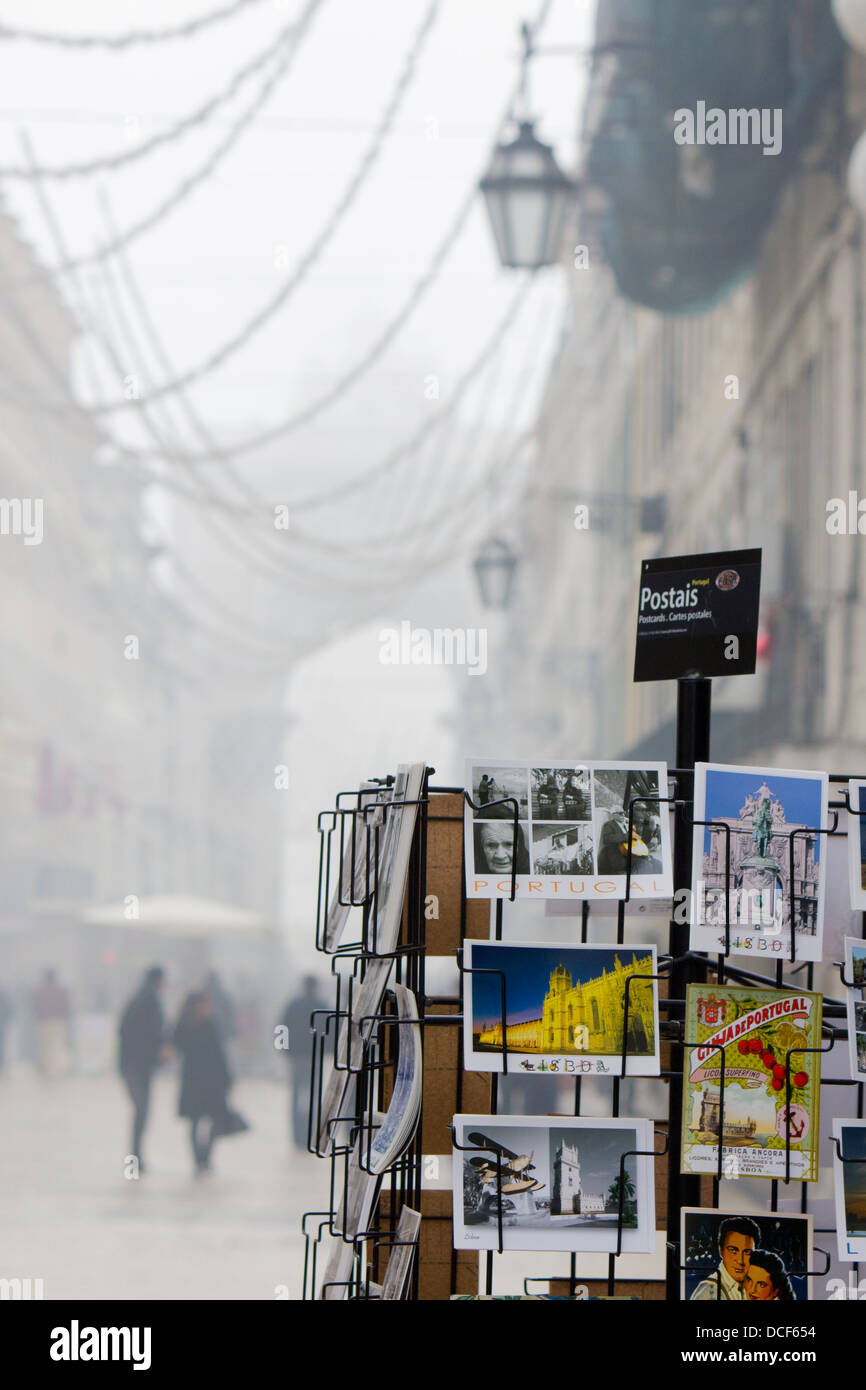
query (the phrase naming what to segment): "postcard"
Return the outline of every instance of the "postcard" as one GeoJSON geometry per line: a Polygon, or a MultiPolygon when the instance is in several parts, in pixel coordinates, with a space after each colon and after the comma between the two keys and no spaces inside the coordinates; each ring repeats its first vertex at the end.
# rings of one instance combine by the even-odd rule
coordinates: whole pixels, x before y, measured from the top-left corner
{"type": "Polygon", "coordinates": [[[866,1076],[866,1002],[863,998],[863,990],[866,983],[866,941],[858,938],[844,937],[845,978],[853,984],[846,991],[848,1045],[850,1073],[855,1080],[862,1081],[866,1076]]]}
{"type": "Polygon", "coordinates": [[[418,802],[423,790],[426,763],[420,762],[409,765],[399,765],[389,802],[384,807],[385,822],[384,831],[380,838],[379,871],[369,949],[382,956],[393,951],[398,941],[412,843],[418,812],[418,802]]]}
{"type": "Polygon", "coordinates": [[[654,946],[604,946],[569,944],[467,941],[464,948],[464,1065],[467,1070],[503,1072],[503,1011],[509,1073],[581,1076],[591,1074],[622,1076],[622,1048],[627,988],[628,992],[626,1075],[659,1075],[658,989],[655,980],[638,981],[638,975],[656,975],[656,954],[654,946]]]}
{"type": "Polygon", "coordinates": [[[329,1242],[328,1255],[318,1297],[326,1301],[339,1301],[346,1298],[353,1282],[357,1239],[363,1239],[370,1223],[380,1180],[361,1168],[361,1142],[360,1137],[354,1145],[344,1177],[344,1192],[333,1226],[334,1233],[329,1242]]]}
{"type": "Polygon", "coordinates": [[[866,781],[858,780],[851,780],[848,785],[848,799],[850,808],[847,820],[851,907],[861,910],[866,910],[866,796],[862,793],[866,785],[866,781]]]}
{"type": "Polygon", "coordinates": [[[812,1217],[808,1215],[745,1212],[683,1207],[681,1215],[681,1299],[693,1301],[804,1301],[811,1298],[812,1217]]]}
{"type": "Polygon", "coordinates": [[[397,1063],[390,1103],[387,1114],[379,1119],[364,1157],[364,1165],[376,1175],[384,1173],[409,1147],[417,1129],[421,1110],[423,1075],[423,1053],[416,995],[403,985],[395,983],[390,987],[396,1003],[398,1021],[394,1026],[397,1037],[397,1063]]]}
{"type": "Polygon", "coordinates": [[[624,899],[630,865],[630,899],[666,898],[672,894],[670,831],[668,806],[659,800],[668,796],[667,771],[664,763],[594,762],[555,762],[531,763],[476,759],[467,762],[466,785],[474,805],[465,807],[466,893],[469,898],[509,898],[515,873],[515,897],[566,900],[624,899]],[[632,816],[629,844],[629,812],[632,816]]]}
{"type": "Polygon", "coordinates": [[[826,850],[820,830],[827,827],[828,775],[824,773],[697,763],[695,771],[693,861],[690,945],[693,950],[725,953],[727,924],[730,953],[790,960],[792,924],[797,960],[821,960],[824,907],[826,850]]]}
{"type": "Polygon", "coordinates": [[[686,988],[686,1038],[683,1116],[682,1173],[717,1174],[721,1127],[722,1177],[786,1178],[786,1148],[790,1153],[788,1179],[810,1181],[817,1179],[820,1053],[800,1050],[820,1047],[822,1004],[821,995],[791,990],[689,984],[686,988]],[[791,1101],[787,1101],[786,1057],[790,1051],[791,1101]],[[723,1093],[720,1083],[723,1054],[725,1075],[723,1093]]]}
{"type": "Polygon", "coordinates": [[[393,788],[365,781],[359,789],[356,806],[335,812],[338,843],[343,847],[338,872],[338,880],[328,908],[325,935],[325,950],[331,954],[338,948],[352,906],[362,906],[372,893],[376,878],[377,851],[381,851],[384,834],[385,815],[384,804],[391,801],[393,788]]]}
{"type": "Polygon", "coordinates": [[[422,1215],[408,1206],[403,1206],[394,1237],[393,1245],[388,1248],[388,1262],[381,1288],[380,1298],[385,1301],[401,1300],[406,1297],[419,1238],[422,1215]]]}
{"type": "Polygon", "coordinates": [[[837,1119],[833,1121],[832,1133],[835,1141],[833,1159],[838,1257],[840,1261],[851,1262],[866,1259],[866,1119],[837,1119]]]}
{"type": "Polygon", "coordinates": [[[454,1248],[498,1250],[500,1217],[504,1250],[616,1251],[620,1208],[622,1210],[622,1252],[655,1252],[654,1167],[651,1155],[655,1148],[653,1123],[647,1120],[507,1115],[457,1115],[453,1118],[456,1142],[453,1165],[454,1248]],[[622,1160],[625,1176],[620,1193],[622,1160]]]}

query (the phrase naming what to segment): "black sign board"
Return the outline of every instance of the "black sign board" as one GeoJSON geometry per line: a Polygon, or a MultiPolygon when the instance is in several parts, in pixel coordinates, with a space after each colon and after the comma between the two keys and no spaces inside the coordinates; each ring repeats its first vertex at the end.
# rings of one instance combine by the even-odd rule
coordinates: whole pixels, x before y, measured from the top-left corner
{"type": "Polygon", "coordinates": [[[637,624],[634,681],[673,679],[688,675],[717,676],[735,674],[751,674],[755,672],[761,565],[761,549],[647,560],[642,563],[637,624]]]}

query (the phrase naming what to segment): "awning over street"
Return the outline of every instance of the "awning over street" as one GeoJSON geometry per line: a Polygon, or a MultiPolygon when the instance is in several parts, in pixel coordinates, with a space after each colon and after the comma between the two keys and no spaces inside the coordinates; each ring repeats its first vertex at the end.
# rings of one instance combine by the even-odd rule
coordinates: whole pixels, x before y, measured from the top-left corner
{"type": "Polygon", "coordinates": [[[149,895],[138,899],[136,915],[132,915],[133,905],[122,899],[83,910],[81,919],[86,925],[146,930],[171,935],[203,938],[265,931],[269,924],[258,914],[223,902],[187,895],[149,895]]]}

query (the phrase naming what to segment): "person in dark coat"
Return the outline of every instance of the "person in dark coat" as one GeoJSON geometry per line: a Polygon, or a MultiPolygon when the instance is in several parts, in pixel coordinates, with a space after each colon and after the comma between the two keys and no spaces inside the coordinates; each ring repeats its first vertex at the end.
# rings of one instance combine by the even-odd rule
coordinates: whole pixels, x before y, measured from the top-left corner
{"type": "Polygon", "coordinates": [[[280,1023],[287,1031],[288,1044],[285,1054],[290,1064],[291,1099],[290,1106],[291,1131],[295,1147],[299,1150],[306,1150],[310,1094],[311,1071],[314,1037],[311,1027],[311,1014],[329,1007],[319,995],[315,976],[308,975],[303,978],[302,992],[288,1001],[281,1016],[280,1023]]]}
{"type": "Polygon", "coordinates": [[[223,985],[218,972],[211,970],[205,979],[204,992],[210,997],[213,1007],[213,1018],[224,1044],[234,1037],[236,1032],[234,1005],[230,996],[223,985]]]}
{"type": "Polygon", "coordinates": [[[211,1154],[214,1140],[228,1109],[227,1098],[231,1080],[219,1029],[215,1020],[212,1000],[206,992],[193,992],[187,997],[174,1033],[174,1045],[181,1058],[181,1084],[178,1109],[178,1115],[191,1121],[191,1137],[196,1177],[211,1171],[211,1154]]]}
{"type": "Polygon", "coordinates": [[[2,987],[0,987],[0,1073],[4,1070],[6,1059],[6,1033],[7,1027],[13,1016],[14,1012],[10,997],[2,987]]]}
{"type": "Polygon", "coordinates": [[[131,1152],[138,1160],[139,1174],[145,1171],[142,1155],[142,1143],[149,1112],[151,1085],[154,1073],[167,1054],[164,1016],[159,996],[164,982],[163,967],[153,966],[147,971],[139,988],[126,1005],[121,1017],[119,1032],[119,1067],[134,1107],[131,1152]]]}

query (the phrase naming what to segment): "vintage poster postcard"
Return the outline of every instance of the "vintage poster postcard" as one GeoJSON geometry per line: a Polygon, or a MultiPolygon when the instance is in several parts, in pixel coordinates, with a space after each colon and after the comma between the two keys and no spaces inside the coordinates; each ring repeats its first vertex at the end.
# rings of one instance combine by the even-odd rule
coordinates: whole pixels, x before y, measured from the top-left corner
{"type": "Polygon", "coordinates": [[[833,1121],[832,1133],[841,1150],[841,1159],[834,1143],[833,1159],[838,1259],[847,1263],[866,1259],[866,1119],[837,1119],[833,1121]]]}
{"type": "Polygon", "coordinates": [[[453,1117],[457,1147],[453,1158],[453,1223],[455,1248],[498,1249],[500,1216],[505,1250],[615,1251],[621,1207],[623,1252],[654,1252],[656,1241],[653,1168],[654,1129],[649,1120],[496,1115],[460,1115],[453,1117]],[[621,1195],[621,1165],[625,1161],[621,1195]]]}
{"type": "Polygon", "coordinates": [[[845,956],[845,977],[854,984],[846,989],[847,1027],[850,1073],[855,1080],[862,1081],[866,1076],[866,1002],[863,997],[863,990],[866,983],[866,941],[846,936],[844,940],[845,956]]]}
{"type": "Polygon", "coordinates": [[[826,848],[819,830],[827,828],[828,777],[826,773],[697,763],[695,772],[693,862],[690,945],[696,951],[725,952],[727,923],[730,953],[789,960],[793,924],[797,960],[820,961],[822,952],[826,848]]]}
{"type": "Polygon", "coordinates": [[[722,1176],[786,1178],[786,1147],[790,1150],[789,1179],[809,1181],[817,1178],[818,1120],[820,1053],[799,1050],[821,1046],[822,996],[799,991],[689,984],[686,989],[686,1038],[683,1119],[682,1173],[715,1174],[718,1170],[719,1141],[723,1150],[722,1176]],[[785,1058],[791,1048],[790,1070],[791,1084],[790,1102],[786,1099],[785,1058]],[[720,1079],[723,1053],[725,1074],[723,1094],[720,1079]]]}
{"type": "Polygon", "coordinates": [[[592,762],[545,762],[537,764],[475,759],[467,762],[466,787],[476,808],[465,806],[466,887],[469,898],[509,898],[514,871],[516,899],[625,899],[627,872],[630,863],[630,900],[671,897],[672,887],[669,807],[658,799],[669,795],[665,763],[592,762]],[[508,799],[518,804],[515,830],[513,805],[501,804],[508,799]],[[631,840],[629,845],[629,815],[632,805],[631,840]]]}
{"type": "Polygon", "coordinates": [[[851,780],[848,785],[848,800],[850,809],[847,820],[850,885],[852,907],[859,910],[866,910],[866,794],[864,794],[865,782],[861,780],[851,780]]]}
{"type": "Polygon", "coordinates": [[[466,941],[464,948],[464,1064],[467,1070],[503,1072],[503,985],[504,991],[505,1046],[510,1074],[622,1076],[622,1049],[628,989],[626,1075],[659,1075],[658,987],[652,978],[642,982],[636,977],[656,975],[655,946],[604,946],[569,944],[466,941]]]}
{"type": "Polygon", "coordinates": [[[683,1207],[681,1215],[681,1299],[691,1301],[804,1301],[811,1298],[812,1217],[808,1215],[745,1212],[683,1207]]]}

